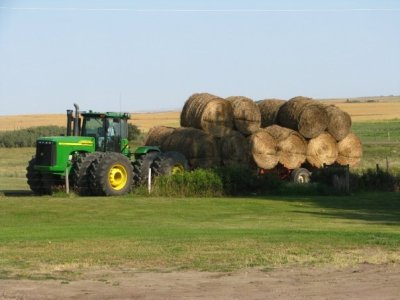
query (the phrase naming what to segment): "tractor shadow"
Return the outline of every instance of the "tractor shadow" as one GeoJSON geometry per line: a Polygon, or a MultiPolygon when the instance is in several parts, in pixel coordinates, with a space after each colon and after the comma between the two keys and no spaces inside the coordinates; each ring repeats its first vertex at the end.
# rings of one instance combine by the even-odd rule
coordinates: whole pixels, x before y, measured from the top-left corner
{"type": "Polygon", "coordinates": [[[29,190],[0,190],[0,196],[2,195],[8,197],[30,197],[34,196],[33,192],[29,190]]]}

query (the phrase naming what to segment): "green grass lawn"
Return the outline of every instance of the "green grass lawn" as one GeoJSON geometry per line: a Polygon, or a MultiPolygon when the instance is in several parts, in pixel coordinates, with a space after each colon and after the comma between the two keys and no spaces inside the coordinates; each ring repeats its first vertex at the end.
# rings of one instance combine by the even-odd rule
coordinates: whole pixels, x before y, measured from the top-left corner
{"type": "Polygon", "coordinates": [[[360,138],[363,144],[363,158],[356,170],[360,170],[370,168],[375,168],[378,163],[383,170],[388,166],[390,171],[400,172],[400,120],[397,119],[393,120],[370,122],[358,122],[353,124],[352,129],[360,138]]]}
{"type": "Polygon", "coordinates": [[[226,271],[251,267],[270,268],[283,266],[324,265],[343,266],[361,263],[400,263],[400,197],[396,193],[337,197],[221,198],[196,198],[186,199],[127,197],[100,198],[68,197],[61,195],[51,197],[13,196],[0,196],[0,278],[73,278],[81,271],[93,268],[135,268],[141,270],[178,270],[187,269],[217,271],[226,271]]]}

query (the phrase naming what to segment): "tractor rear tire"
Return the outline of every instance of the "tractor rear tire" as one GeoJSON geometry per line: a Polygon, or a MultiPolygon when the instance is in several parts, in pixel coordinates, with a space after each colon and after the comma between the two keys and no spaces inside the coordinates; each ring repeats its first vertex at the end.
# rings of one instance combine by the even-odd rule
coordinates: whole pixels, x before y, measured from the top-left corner
{"type": "Polygon", "coordinates": [[[189,168],[188,162],[184,155],[178,152],[173,151],[162,153],[162,154],[155,158],[151,166],[153,176],[160,176],[176,174],[180,174],[190,169],[189,168]]]}
{"type": "Polygon", "coordinates": [[[138,186],[144,183],[148,180],[148,175],[149,169],[155,158],[156,158],[162,154],[159,152],[150,152],[137,158],[133,164],[133,182],[134,186],[138,186]]]}
{"type": "Polygon", "coordinates": [[[71,173],[70,177],[71,181],[71,185],[76,193],[82,196],[89,196],[93,194],[91,189],[89,177],[90,177],[89,169],[94,160],[98,159],[105,153],[99,152],[94,152],[92,153],[81,153],[78,157],[74,162],[71,169],[71,173]]]}
{"type": "Polygon", "coordinates": [[[36,159],[34,156],[29,162],[27,169],[26,167],[27,172],[26,176],[27,178],[27,182],[30,187],[30,188],[35,195],[51,195],[52,193],[51,184],[52,182],[50,176],[44,176],[39,172],[34,169],[34,167],[36,164],[36,159]]]}
{"type": "Polygon", "coordinates": [[[89,178],[91,189],[94,195],[98,195],[115,196],[127,194],[131,190],[133,179],[133,169],[130,160],[125,156],[119,153],[108,152],[101,156],[93,160],[93,161],[89,168],[90,178],[89,178]]]}
{"type": "Polygon", "coordinates": [[[291,175],[291,181],[295,183],[302,184],[306,184],[310,182],[311,178],[311,172],[308,170],[304,168],[300,168],[293,170],[293,171],[291,175]]]}

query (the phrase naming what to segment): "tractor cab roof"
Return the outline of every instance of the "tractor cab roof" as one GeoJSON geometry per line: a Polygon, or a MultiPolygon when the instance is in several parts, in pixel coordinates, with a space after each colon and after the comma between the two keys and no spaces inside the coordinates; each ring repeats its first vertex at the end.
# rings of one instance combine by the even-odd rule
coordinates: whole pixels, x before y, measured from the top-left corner
{"type": "Polygon", "coordinates": [[[91,111],[85,112],[81,112],[81,115],[84,117],[92,117],[97,118],[95,117],[106,118],[111,118],[126,119],[130,119],[131,117],[130,113],[122,112],[94,112],[90,110],[91,111]]]}

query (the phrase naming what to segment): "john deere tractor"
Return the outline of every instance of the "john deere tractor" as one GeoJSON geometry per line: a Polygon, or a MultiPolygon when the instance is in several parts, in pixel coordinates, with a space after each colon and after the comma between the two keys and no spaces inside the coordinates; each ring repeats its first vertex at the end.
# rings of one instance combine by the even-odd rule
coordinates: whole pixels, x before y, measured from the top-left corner
{"type": "Polygon", "coordinates": [[[50,194],[56,189],[63,186],[67,182],[79,195],[122,195],[128,193],[134,185],[138,185],[146,181],[149,167],[155,175],[161,175],[182,172],[188,168],[187,161],[183,155],[177,152],[168,152],[162,153],[158,146],[139,146],[133,154],[129,148],[128,133],[128,120],[131,114],[110,112],[102,113],[90,111],[80,113],[78,104],[74,104],[75,108],[75,115],[73,110],[67,110],[67,131],[65,136],[42,137],[37,140],[36,147],[36,154],[30,161],[27,168],[27,181],[32,191],[37,195],[50,194]]]}

